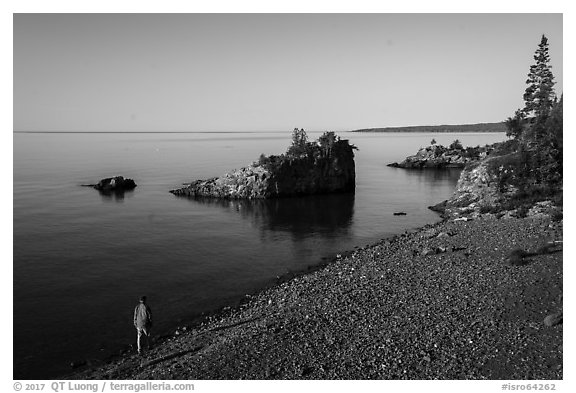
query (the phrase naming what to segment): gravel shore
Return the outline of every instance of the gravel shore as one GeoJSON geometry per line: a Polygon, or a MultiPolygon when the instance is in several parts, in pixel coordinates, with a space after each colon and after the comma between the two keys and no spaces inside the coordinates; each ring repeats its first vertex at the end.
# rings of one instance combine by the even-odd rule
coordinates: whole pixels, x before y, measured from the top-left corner
{"type": "Polygon", "coordinates": [[[183,328],[141,357],[131,353],[98,367],[75,374],[71,378],[88,379],[446,379],[536,379],[557,380],[563,378],[562,348],[563,324],[544,323],[545,317],[562,311],[562,224],[545,217],[497,219],[489,215],[469,221],[445,221],[388,239],[355,251],[312,273],[300,276],[260,293],[238,308],[221,313],[192,328],[183,328]],[[510,260],[511,252],[517,249],[526,251],[519,260],[510,260]],[[558,242],[544,252],[535,251],[552,240],[558,242]]]}

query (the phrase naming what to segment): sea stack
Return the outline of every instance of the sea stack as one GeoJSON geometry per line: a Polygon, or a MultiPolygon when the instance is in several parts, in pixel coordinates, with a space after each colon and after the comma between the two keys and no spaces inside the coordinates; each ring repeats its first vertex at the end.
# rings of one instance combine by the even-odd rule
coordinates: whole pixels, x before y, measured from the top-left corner
{"type": "Polygon", "coordinates": [[[194,181],[185,187],[169,191],[177,196],[196,197],[207,197],[231,199],[261,199],[318,194],[354,192],[355,188],[355,174],[354,151],[356,147],[350,144],[348,140],[342,140],[332,132],[325,132],[316,142],[308,142],[304,130],[294,129],[292,144],[286,153],[278,156],[268,156],[262,155],[259,160],[246,167],[228,173],[221,177],[194,181]]]}

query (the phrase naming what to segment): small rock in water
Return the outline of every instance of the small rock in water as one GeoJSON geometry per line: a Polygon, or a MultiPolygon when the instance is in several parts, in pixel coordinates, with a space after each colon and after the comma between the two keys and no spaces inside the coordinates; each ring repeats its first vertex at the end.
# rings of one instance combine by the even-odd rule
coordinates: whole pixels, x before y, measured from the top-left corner
{"type": "Polygon", "coordinates": [[[114,176],[116,177],[106,178],[101,180],[93,187],[100,191],[120,191],[131,190],[135,188],[136,184],[133,179],[124,178],[123,176],[114,176]]]}

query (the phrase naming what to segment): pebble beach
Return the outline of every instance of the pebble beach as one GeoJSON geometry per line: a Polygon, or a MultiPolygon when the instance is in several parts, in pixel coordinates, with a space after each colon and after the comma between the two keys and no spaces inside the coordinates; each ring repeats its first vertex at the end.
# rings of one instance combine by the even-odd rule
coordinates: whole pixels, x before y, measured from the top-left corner
{"type": "Polygon", "coordinates": [[[447,220],[398,235],[336,257],[333,262],[316,271],[298,276],[248,298],[240,307],[223,310],[195,326],[181,327],[169,337],[157,338],[155,347],[140,357],[131,351],[110,361],[73,374],[70,378],[85,379],[175,379],[180,380],[201,379],[444,379],[501,379],[558,380],[563,378],[562,321],[562,221],[553,221],[549,217],[507,218],[498,219],[488,214],[472,220],[447,220]],[[521,263],[511,257],[517,250],[524,250],[521,263]]]}

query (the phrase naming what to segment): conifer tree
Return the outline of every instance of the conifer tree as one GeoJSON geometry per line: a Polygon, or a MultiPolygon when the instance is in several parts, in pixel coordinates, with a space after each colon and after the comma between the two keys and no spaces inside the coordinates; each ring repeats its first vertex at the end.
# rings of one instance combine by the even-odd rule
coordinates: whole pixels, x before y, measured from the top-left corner
{"type": "Polygon", "coordinates": [[[518,138],[521,136],[524,129],[524,121],[525,115],[522,110],[518,109],[513,117],[509,117],[505,122],[505,124],[508,130],[506,134],[509,137],[518,138]]]}
{"type": "Polygon", "coordinates": [[[287,151],[287,155],[296,157],[301,155],[306,154],[306,147],[308,143],[308,138],[306,133],[303,128],[299,130],[298,128],[294,128],[292,135],[292,144],[287,151]]]}
{"type": "Polygon", "coordinates": [[[528,85],[523,96],[525,103],[525,107],[523,111],[527,118],[534,116],[541,119],[547,116],[554,103],[555,97],[554,88],[554,77],[551,70],[550,59],[548,52],[548,41],[547,36],[543,35],[534,56],[535,64],[531,66],[526,82],[528,85]]]}
{"type": "Polygon", "coordinates": [[[551,71],[550,60],[548,52],[548,39],[543,35],[534,56],[535,64],[531,66],[527,81],[528,86],[524,94],[525,108],[517,110],[513,117],[509,117],[505,122],[508,129],[507,136],[515,138],[514,151],[509,158],[508,168],[501,175],[500,182],[511,182],[519,190],[515,195],[516,203],[529,203],[562,194],[563,161],[563,142],[562,138],[563,126],[563,97],[558,101],[554,91],[554,77],[551,71]]]}

